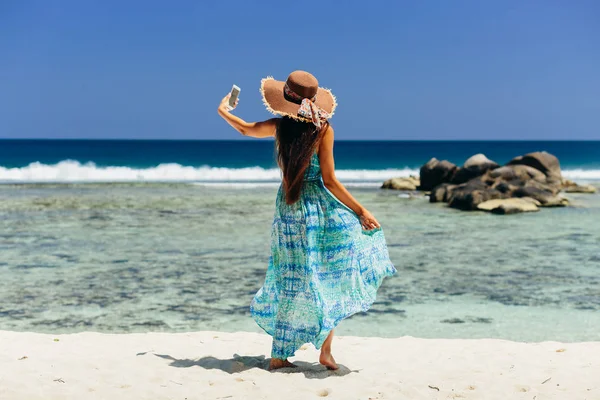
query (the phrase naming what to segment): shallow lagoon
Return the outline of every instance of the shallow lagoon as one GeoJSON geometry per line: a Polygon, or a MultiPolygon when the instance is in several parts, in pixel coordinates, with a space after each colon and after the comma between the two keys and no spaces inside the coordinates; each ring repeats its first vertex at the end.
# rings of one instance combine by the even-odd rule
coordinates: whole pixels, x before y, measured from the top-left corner
{"type": "MultiPolygon", "coordinates": [[[[119,332],[218,330],[226,331],[260,331],[249,315],[248,304],[262,283],[269,255],[270,228],[276,191],[276,186],[165,184],[0,185],[0,329],[43,332],[73,332],[84,331],[119,332]]],[[[342,322],[338,330],[339,334],[369,336],[459,337],[464,338],[491,337],[527,341],[555,340],[564,341],[600,340],[600,195],[569,195],[575,207],[544,210],[526,215],[504,216],[456,211],[439,204],[429,204],[425,198],[413,198],[373,188],[350,189],[381,221],[398,274],[385,282],[371,311],[342,322]]]]}

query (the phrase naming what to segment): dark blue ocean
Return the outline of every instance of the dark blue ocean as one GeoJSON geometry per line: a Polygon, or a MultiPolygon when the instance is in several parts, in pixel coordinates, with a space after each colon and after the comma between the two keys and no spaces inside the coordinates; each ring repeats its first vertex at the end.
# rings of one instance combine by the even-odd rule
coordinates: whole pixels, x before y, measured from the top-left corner
{"type": "MultiPolygon", "coordinates": [[[[249,139],[230,141],[60,140],[0,140],[0,182],[87,181],[208,181],[214,182],[249,181],[277,181],[279,177],[275,161],[273,140],[249,139]]],[[[554,142],[530,141],[438,141],[340,141],[335,144],[336,168],[342,181],[355,182],[375,182],[393,175],[407,175],[417,173],[419,167],[433,157],[445,159],[460,165],[473,154],[482,153],[501,164],[516,156],[535,151],[547,151],[557,156],[567,177],[580,180],[600,180],[600,141],[579,142],[559,141],[554,142]]]]}

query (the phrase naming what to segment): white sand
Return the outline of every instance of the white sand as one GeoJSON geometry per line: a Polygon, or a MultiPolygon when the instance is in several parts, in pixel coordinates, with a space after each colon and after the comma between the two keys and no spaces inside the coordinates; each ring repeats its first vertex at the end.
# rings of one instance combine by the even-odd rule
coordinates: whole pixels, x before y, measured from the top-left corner
{"type": "Polygon", "coordinates": [[[164,334],[158,333],[113,335],[93,333],[54,335],[0,331],[0,399],[111,399],[312,399],[322,397],[337,399],[532,399],[600,400],[600,342],[569,344],[550,342],[525,344],[499,340],[438,340],[407,337],[393,339],[338,337],[334,342],[334,353],[342,367],[338,372],[329,372],[316,363],[318,352],[311,345],[299,351],[293,360],[301,367],[292,371],[272,373],[265,370],[270,350],[270,336],[249,333],[202,332],[185,334],[164,334]]]}

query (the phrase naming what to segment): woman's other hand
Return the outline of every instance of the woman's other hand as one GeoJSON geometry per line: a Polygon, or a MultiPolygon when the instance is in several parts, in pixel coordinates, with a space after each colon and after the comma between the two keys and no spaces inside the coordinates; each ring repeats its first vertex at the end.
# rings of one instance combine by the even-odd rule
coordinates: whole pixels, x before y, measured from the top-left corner
{"type": "Polygon", "coordinates": [[[380,228],[380,224],[370,212],[365,210],[360,216],[360,220],[362,227],[366,230],[370,230],[378,228],[380,228]]]}

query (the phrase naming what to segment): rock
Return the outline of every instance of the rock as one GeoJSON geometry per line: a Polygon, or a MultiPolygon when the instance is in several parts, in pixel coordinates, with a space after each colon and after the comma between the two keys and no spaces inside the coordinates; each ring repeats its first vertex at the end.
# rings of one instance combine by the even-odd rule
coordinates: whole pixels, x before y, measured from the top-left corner
{"type": "Polygon", "coordinates": [[[542,204],[542,207],[565,207],[569,205],[570,203],[568,199],[564,197],[559,195],[554,195],[556,196],[551,197],[547,202],[542,204]]]}
{"type": "Polygon", "coordinates": [[[453,190],[458,186],[446,183],[443,183],[443,184],[436,186],[431,192],[429,196],[431,203],[440,202],[448,202],[453,190]]]}
{"type": "Polygon", "coordinates": [[[516,187],[511,185],[508,183],[501,180],[498,180],[500,181],[494,183],[491,187],[496,190],[508,196],[512,191],[516,190],[516,187]]]}
{"type": "Polygon", "coordinates": [[[505,181],[520,180],[527,181],[532,179],[539,182],[546,182],[546,175],[540,171],[532,167],[525,165],[509,165],[494,169],[488,172],[489,177],[496,179],[500,178],[505,181]]]}
{"type": "Polygon", "coordinates": [[[501,177],[493,178],[489,175],[490,171],[486,174],[473,180],[478,180],[484,183],[487,187],[498,190],[502,193],[506,194],[506,197],[511,197],[512,192],[521,187],[525,186],[526,182],[516,178],[515,179],[505,180],[501,177]]]}
{"type": "Polygon", "coordinates": [[[557,195],[551,191],[531,186],[525,186],[514,191],[512,194],[515,197],[529,197],[539,201],[542,207],[556,207],[565,206],[569,204],[568,200],[566,198],[557,195]]]}
{"type": "Polygon", "coordinates": [[[433,157],[432,159],[420,168],[420,190],[428,191],[441,184],[450,182],[457,169],[456,165],[445,160],[440,161],[433,157]]]}
{"type": "Polygon", "coordinates": [[[552,181],[557,180],[562,183],[562,178],[559,160],[552,154],[545,152],[534,152],[526,155],[517,157],[510,161],[507,165],[526,165],[534,168],[542,172],[552,181]]]}
{"type": "Polygon", "coordinates": [[[490,187],[499,191],[502,193],[506,194],[506,197],[513,197],[512,194],[514,191],[526,185],[526,182],[517,179],[509,181],[503,181],[502,179],[498,179],[490,184],[489,185],[490,187]]]}
{"type": "Polygon", "coordinates": [[[455,191],[452,195],[452,197],[449,202],[450,207],[466,211],[476,210],[478,205],[483,202],[493,199],[498,199],[503,197],[502,193],[494,189],[478,189],[471,191],[455,191]]]}
{"type": "Polygon", "coordinates": [[[492,210],[491,213],[499,215],[509,215],[521,213],[526,212],[537,211],[540,209],[536,207],[536,209],[534,210],[530,210],[522,208],[521,207],[510,204],[506,205],[502,205],[492,210]]]}
{"type": "Polygon", "coordinates": [[[389,189],[401,190],[410,191],[415,191],[420,185],[420,179],[412,176],[407,178],[402,177],[394,178],[388,180],[383,183],[382,188],[389,189]]]}
{"type": "Polygon", "coordinates": [[[450,183],[461,184],[484,174],[488,171],[498,168],[500,166],[495,162],[490,160],[483,154],[476,154],[468,159],[461,168],[457,170],[450,183]]]}
{"type": "Polygon", "coordinates": [[[506,197],[504,194],[497,190],[490,188],[484,183],[478,180],[472,180],[455,188],[452,192],[449,199],[449,207],[467,211],[476,210],[478,205],[483,202],[494,199],[498,199],[506,197]]]}
{"type": "Polygon", "coordinates": [[[590,185],[580,185],[574,182],[568,180],[564,180],[563,183],[563,189],[568,193],[585,193],[592,194],[597,192],[597,190],[594,186],[590,185]]]}
{"type": "MultiPolygon", "coordinates": [[[[558,158],[546,152],[536,152],[515,158],[502,167],[482,154],[471,156],[460,169],[447,161],[440,161],[434,158],[421,168],[421,184],[419,189],[431,191],[429,198],[430,202],[447,202],[451,207],[463,210],[474,210],[481,209],[495,213],[504,214],[537,211],[539,207],[555,207],[569,205],[569,200],[559,195],[560,191],[592,193],[598,190],[592,185],[581,186],[567,180],[563,181],[558,158]]],[[[400,183],[395,183],[390,180],[384,184],[384,187],[400,186],[400,183]]],[[[403,187],[410,187],[405,182],[401,182],[403,187]]]]}
{"type": "Polygon", "coordinates": [[[521,198],[510,198],[490,200],[480,204],[477,208],[484,211],[490,211],[500,205],[508,204],[512,204],[526,207],[530,208],[531,204],[536,207],[542,206],[540,202],[532,198],[526,197],[521,198]]]}
{"type": "Polygon", "coordinates": [[[542,204],[544,204],[550,200],[555,194],[550,191],[546,190],[535,187],[530,186],[528,187],[523,187],[519,188],[511,194],[515,197],[528,197],[532,198],[536,200],[542,204]]]}
{"type": "Polygon", "coordinates": [[[575,186],[570,186],[564,190],[568,193],[583,193],[592,194],[597,192],[597,190],[594,186],[590,185],[579,185],[575,186]]]}
{"type": "Polygon", "coordinates": [[[538,189],[552,193],[553,196],[559,194],[561,190],[561,186],[558,186],[553,184],[549,184],[546,182],[544,183],[533,180],[528,180],[530,181],[523,182],[523,187],[527,188],[530,187],[538,189]]]}
{"type": "Polygon", "coordinates": [[[463,168],[470,168],[479,166],[484,165],[498,165],[497,163],[487,158],[484,154],[480,153],[475,155],[474,155],[467,159],[463,165],[463,168]]]}
{"type": "Polygon", "coordinates": [[[440,321],[443,323],[456,324],[460,324],[465,323],[465,321],[461,319],[457,318],[451,318],[449,319],[445,319],[440,321]]]}
{"type": "Polygon", "coordinates": [[[524,212],[532,212],[539,211],[538,207],[540,204],[537,200],[525,197],[526,198],[513,198],[489,200],[479,204],[477,208],[483,211],[489,211],[498,214],[512,214],[524,212]]]}

